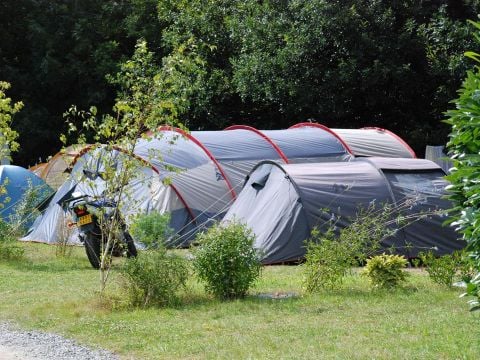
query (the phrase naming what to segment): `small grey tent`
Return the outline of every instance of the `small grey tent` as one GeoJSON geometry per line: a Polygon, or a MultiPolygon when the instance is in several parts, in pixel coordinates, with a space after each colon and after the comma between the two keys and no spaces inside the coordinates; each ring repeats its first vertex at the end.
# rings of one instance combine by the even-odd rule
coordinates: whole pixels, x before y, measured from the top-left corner
{"type": "MultiPolygon", "coordinates": [[[[407,198],[412,199],[410,214],[433,210],[450,208],[450,203],[442,198],[447,184],[443,178],[444,173],[439,166],[428,160],[390,158],[359,158],[347,163],[318,163],[282,165],[270,161],[259,163],[249,175],[242,191],[235,202],[224,217],[224,222],[236,220],[245,223],[256,235],[255,247],[262,250],[264,263],[276,263],[301,259],[305,255],[304,241],[309,238],[312,228],[316,226],[320,228],[332,218],[340,219],[336,226],[342,227],[347,226],[360,209],[373,204],[396,203],[407,198]]],[[[452,228],[441,226],[446,218],[436,215],[413,223],[400,231],[393,237],[385,240],[383,245],[387,247],[395,246],[398,252],[413,258],[422,250],[436,248],[438,254],[444,254],[463,247],[463,243],[457,239],[457,235],[452,228]]]]}

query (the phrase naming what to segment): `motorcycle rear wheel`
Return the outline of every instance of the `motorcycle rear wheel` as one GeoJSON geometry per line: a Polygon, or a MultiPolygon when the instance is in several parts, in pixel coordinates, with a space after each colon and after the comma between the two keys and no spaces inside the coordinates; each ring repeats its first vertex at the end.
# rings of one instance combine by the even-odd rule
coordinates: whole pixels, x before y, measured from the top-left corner
{"type": "Polygon", "coordinates": [[[100,262],[101,255],[101,239],[97,237],[90,233],[85,234],[84,244],[85,248],[88,259],[91,265],[95,269],[100,269],[101,260],[100,262]]]}

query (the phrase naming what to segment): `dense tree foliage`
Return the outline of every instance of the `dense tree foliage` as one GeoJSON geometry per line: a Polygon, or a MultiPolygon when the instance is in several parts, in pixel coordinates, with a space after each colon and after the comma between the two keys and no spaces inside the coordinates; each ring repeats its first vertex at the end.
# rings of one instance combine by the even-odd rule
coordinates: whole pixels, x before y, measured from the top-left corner
{"type": "MultiPolygon", "coordinates": [[[[24,99],[25,109],[18,117],[14,125],[20,134],[21,151],[16,160],[21,163],[30,164],[38,158],[54,154],[60,148],[59,135],[63,130],[63,114],[73,103],[83,108],[93,103],[103,110],[110,109],[113,104],[115,92],[105,79],[106,74],[116,72],[120,61],[132,54],[137,36],[143,36],[155,43],[160,42],[155,37],[158,32],[138,25],[137,21],[144,21],[143,12],[151,13],[151,8],[138,7],[138,12],[130,11],[134,5],[127,1],[68,0],[9,0],[0,2],[0,78],[12,84],[12,98],[24,99]]],[[[152,26],[156,26],[156,15],[151,20],[152,26]]],[[[146,7],[146,1],[142,1],[146,7]]]]}
{"type": "Polygon", "coordinates": [[[63,112],[73,104],[83,107],[94,104],[103,112],[113,105],[116,88],[108,83],[105,76],[116,72],[125,59],[130,57],[137,39],[144,38],[155,55],[159,75],[169,86],[169,100],[180,98],[181,118],[191,128],[220,128],[233,123],[245,123],[264,128],[281,128],[310,118],[334,127],[384,126],[404,136],[420,153],[426,143],[434,144],[445,142],[449,128],[439,123],[467,68],[462,53],[472,47],[471,29],[464,20],[475,18],[480,9],[479,0],[406,0],[389,2],[376,0],[265,0],[123,0],[117,1],[79,0],[8,0],[0,2],[0,79],[12,83],[11,98],[24,100],[25,108],[15,122],[22,149],[16,160],[24,164],[32,163],[36,158],[54,153],[60,145],[56,139],[63,129],[63,112]]]}

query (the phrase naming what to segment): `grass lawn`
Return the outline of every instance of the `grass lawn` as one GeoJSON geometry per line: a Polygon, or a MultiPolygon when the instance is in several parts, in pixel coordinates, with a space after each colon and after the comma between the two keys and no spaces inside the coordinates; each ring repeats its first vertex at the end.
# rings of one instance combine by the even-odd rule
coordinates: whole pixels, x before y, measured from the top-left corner
{"type": "MultiPolygon", "coordinates": [[[[102,347],[117,353],[126,359],[201,359],[205,358],[292,359],[476,359],[480,358],[480,313],[469,313],[465,299],[459,299],[460,290],[448,290],[432,283],[423,271],[413,271],[407,287],[393,291],[370,291],[366,280],[358,276],[350,276],[340,290],[326,291],[315,295],[274,300],[256,295],[260,293],[293,292],[301,294],[301,269],[297,266],[273,266],[265,268],[261,280],[246,299],[221,303],[206,295],[199,284],[191,280],[188,292],[182,295],[182,305],[174,308],[129,310],[112,308],[112,302],[101,300],[96,291],[99,287],[99,272],[90,268],[82,248],[76,248],[67,260],[56,259],[54,247],[37,244],[25,244],[26,260],[14,263],[0,263],[0,320],[10,320],[24,327],[56,332],[89,345],[102,347]]],[[[118,294],[114,275],[109,290],[109,294],[118,294]]]]}

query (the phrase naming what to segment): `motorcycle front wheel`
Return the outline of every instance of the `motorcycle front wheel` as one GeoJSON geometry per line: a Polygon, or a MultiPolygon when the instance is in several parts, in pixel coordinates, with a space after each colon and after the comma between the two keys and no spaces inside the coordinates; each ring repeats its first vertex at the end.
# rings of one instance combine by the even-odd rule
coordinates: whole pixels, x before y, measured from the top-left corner
{"type": "Polygon", "coordinates": [[[124,232],[124,236],[127,248],[127,256],[128,258],[137,256],[137,250],[133,239],[127,230],[124,232]]]}
{"type": "Polygon", "coordinates": [[[99,237],[95,236],[91,233],[85,233],[84,244],[87,256],[90,263],[93,268],[98,269],[100,268],[101,260],[100,262],[101,254],[101,240],[99,237]]]}

